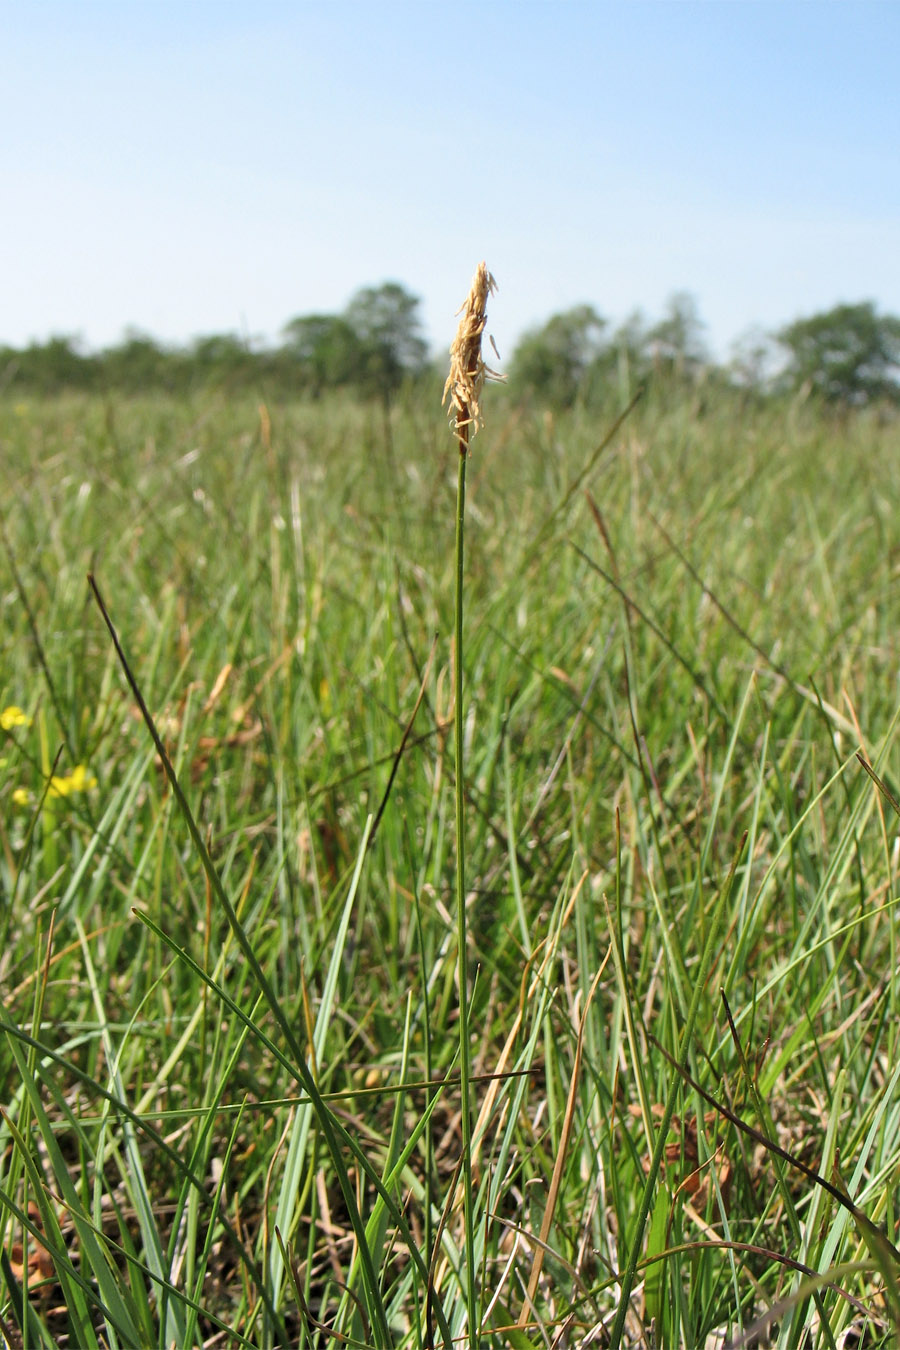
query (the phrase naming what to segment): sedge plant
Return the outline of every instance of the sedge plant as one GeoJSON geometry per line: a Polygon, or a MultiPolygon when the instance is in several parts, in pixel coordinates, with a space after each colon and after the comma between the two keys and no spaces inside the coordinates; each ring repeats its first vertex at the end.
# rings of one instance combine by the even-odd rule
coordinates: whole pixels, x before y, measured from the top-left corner
{"type": "Polygon", "coordinates": [[[449,404],[452,424],[458,447],[458,463],[455,550],[454,630],[454,733],[456,848],[456,887],[458,967],[463,1203],[464,1208],[466,1300],[470,1347],[479,1345],[479,1317],[475,1270],[474,1197],[472,1158],[472,1097],[468,1002],[469,987],[465,855],[465,793],[463,693],[464,660],[463,637],[463,606],[465,573],[464,530],[467,464],[471,440],[482,423],[480,400],[486,378],[499,378],[484,363],[482,351],[488,297],[496,290],[496,282],[483,261],[477,267],[450,350],[451,362],[442,401],[449,404]]]}

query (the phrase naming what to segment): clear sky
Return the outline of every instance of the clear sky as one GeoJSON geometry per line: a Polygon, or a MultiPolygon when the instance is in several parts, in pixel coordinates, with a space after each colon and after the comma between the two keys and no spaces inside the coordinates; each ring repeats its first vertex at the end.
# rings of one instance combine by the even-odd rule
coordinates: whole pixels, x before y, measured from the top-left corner
{"type": "Polygon", "coordinates": [[[448,343],[475,264],[484,257],[500,283],[489,322],[504,356],[524,329],[575,303],[589,302],[616,323],[638,306],[654,319],[676,289],[693,292],[717,355],[754,323],[770,328],[839,302],[871,299],[887,312],[900,313],[900,8],[896,2],[669,0],[414,0],[179,0],[0,0],[0,341],[17,345],[57,333],[80,334],[91,347],[113,343],[129,324],[167,341],[226,331],[272,339],[295,314],[340,311],[357,287],[398,279],[421,297],[428,336],[436,349],[448,343]]]}

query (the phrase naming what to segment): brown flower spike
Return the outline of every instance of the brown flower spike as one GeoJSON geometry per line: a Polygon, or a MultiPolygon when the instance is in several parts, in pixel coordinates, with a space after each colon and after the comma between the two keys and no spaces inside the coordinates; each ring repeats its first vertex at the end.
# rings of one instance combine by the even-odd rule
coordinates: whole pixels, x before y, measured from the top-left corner
{"type": "Polygon", "coordinates": [[[502,376],[487,367],[482,359],[482,342],[486,321],[486,305],[488,296],[496,291],[496,282],[482,261],[476,270],[468,296],[458,313],[462,315],[455,338],[450,349],[451,361],[449,374],[444,387],[442,403],[446,404],[449,396],[452,424],[463,456],[467,455],[470,435],[474,435],[483,423],[479,400],[486,379],[501,380],[502,376]]]}

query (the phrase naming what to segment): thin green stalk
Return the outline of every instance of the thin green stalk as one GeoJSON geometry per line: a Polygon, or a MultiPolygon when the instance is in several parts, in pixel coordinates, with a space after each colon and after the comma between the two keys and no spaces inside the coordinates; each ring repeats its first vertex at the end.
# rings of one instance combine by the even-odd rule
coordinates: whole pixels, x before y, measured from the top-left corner
{"type": "Polygon", "coordinates": [[[456,808],[456,866],[460,1065],[462,1133],[462,1171],[464,1198],[466,1297],[470,1347],[478,1348],[479,1336],[475,1265],[470,1046],[468,1014],[468,972],[465,851],[465,788],[464,765],[463,662],[464,523],[468,448],[468,428],[464,428],[460,438],[457,496],[456,529],[454,708],[456,808]]]}
{"type": "Polygon", "coordinates": [[[462,316],[451,349],[450,371],[444,390],[444,402],[449,399],[459,454],[456,522],[456,547],[454,705],[456,805],[458,982],[462,1136],[462,1174],[464,1194],[465,1257],[465,1292],[470,1350],[480,1344],[479,1315],[475,1268],[475,1232],[472,1156],[472,1105],[468,1005],[467,921],[466,912],[464,729],[463,702],[464,649],[463,638],[464,530],[467,461],[471,436],[475,434],[481,421],[479,398],[486,378],[491,375],[482,359],[482,340],[486,319],[486,301],[496,286],[483,261],[476,270],[470,290],[460,312],[462,316]]]}

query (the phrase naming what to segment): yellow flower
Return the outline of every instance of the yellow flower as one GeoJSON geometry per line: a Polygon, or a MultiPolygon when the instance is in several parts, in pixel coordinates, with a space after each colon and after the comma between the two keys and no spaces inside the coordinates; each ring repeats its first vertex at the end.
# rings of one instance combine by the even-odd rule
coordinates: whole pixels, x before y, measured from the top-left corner
{"type": "Polygon", "coordinates": [[[0,728],[4,731],[8,731],[18,726],[30,726],[32,722],[31,718],[23,712],[21,708],[15,705],[12,705],[0,711],[0,728]]]}
{"type": "Polygon", "coordinates": [[[12,800],[15,805],[22,807],[28,807],[30,800],[30,795],[28,790],[23,787],[15,788],[12,794],[12,800]]]}
{"type": "Polygon", "coordinates": [[[97,780],[95,776],[89,773],[86,767],[82,765],[79,765],[74,768],[69,776],[70,791],[74,792],[87,791],[97,786],[97,780]]]}
{"type": "Polygon", "coordinates": [[[95,776],[89,773],[85,766],[79,765],[67,775],[55,775],[51,777],[47,795],[52,798],[66,797],[70,794],[89,790],[97,785],[97,780],[95,776]]]}

